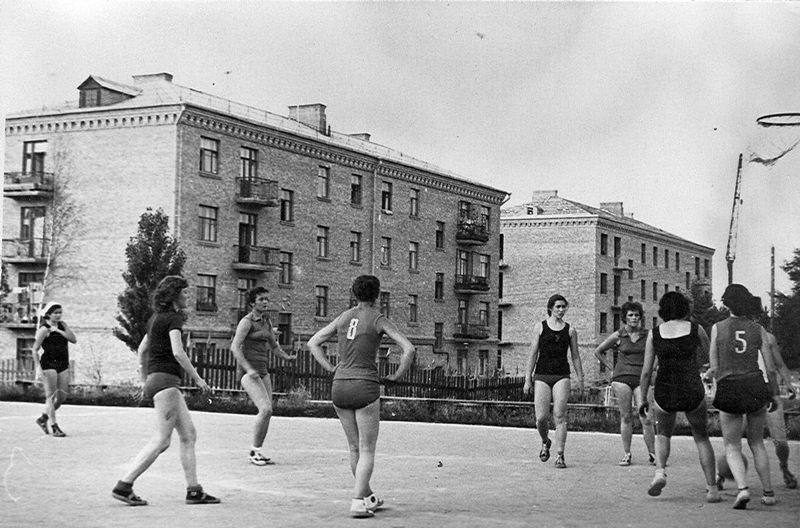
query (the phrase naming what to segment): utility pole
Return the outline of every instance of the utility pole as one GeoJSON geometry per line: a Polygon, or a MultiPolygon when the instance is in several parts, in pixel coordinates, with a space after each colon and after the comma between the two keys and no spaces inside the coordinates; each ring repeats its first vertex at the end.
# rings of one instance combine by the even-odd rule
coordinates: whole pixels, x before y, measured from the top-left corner
{"type": "Polygon", "coordinates": [[[773,332],[773,327],[775,304],[775,249],[774,244],[771,248],[771,274],[770,297],[770,320],[769,324],[770,328],[770,332],[773,332]]]}
{"type": "Polygon", "coordinates": [[[742,161],[743,155],[740,153],[739,157],[735,187],[729,231],[729,236],[727,244],[726,256],[728,276],[728,284],[733,284],[733,265],[735,258],[737,238],[738,228],[739,210],[741,202],[741,193],[742,161]]]}

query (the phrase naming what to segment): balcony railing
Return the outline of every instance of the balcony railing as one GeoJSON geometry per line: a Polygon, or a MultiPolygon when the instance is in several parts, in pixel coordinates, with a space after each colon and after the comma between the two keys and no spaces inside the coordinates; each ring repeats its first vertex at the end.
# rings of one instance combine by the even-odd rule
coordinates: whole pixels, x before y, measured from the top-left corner
{"type": "Polygon", "coordinates": [[[453,337],[456,339],[479,339],[481,340],[490,338],[490,333],[489,326],[480,324],[462,323],[456,323],[453,337]]]}
{"type": "Polygon", "coordinates": [[[233,268],[242,271],[253,271],[257,272],[274,271],[278,271],[282,268],[279,259],[280,253],[280,249],[251,245],[243,245],[241,246],[234,246],[237,258],[233,264],[233,268]]]}
{"type": "Polygon", "coordinates": [[[469,217],[465,217],[460,219],[457,225],[456,239],[458,243],[469,245],[485,244],[489,239],[489,233],[486,225],[469,217]]]}
{"type": "Polygon", "coordinates": [[[44,238],[32,238],[28,239],[2,239],[2,255],[4,260],[11,263],[24,263],[28,262],[32,263],[45,262],[47,257],[48,247],[48,240],[44,238]]]}
{"type": "Polygon", "coordinates": [[[455,279],[454,290],[462,292],[483,292],[489,290],[488,277],[473,275],[455,274],[455,279]]]}
{"type": "Polygon", "coordinates": [[[54,177],[53,173],[43,172],[35,173],[13,172],[6,172],[4,175],[4,195],[10,197],[24,197],[47,196],[52,195],[54,187],[54,177]]]}
{"type": "Polygon", "coordinates": [[[37,305],[30,303],[30,297],[19,294],[19,302],[13,303],[3,303],[0,312],[0,325],[8,327],[27,328],[34,328],[37,322],[38,318],[36,314],[37,305]]]}
{"type": "Polygon", "coordinates": [[[273,207],[279,205],[278,192],[278,182],[271,180],[255,178],[254,179],[242,178],[236,178],[236,199],[238,203],[257,205],[263,207],[273,207]]]}

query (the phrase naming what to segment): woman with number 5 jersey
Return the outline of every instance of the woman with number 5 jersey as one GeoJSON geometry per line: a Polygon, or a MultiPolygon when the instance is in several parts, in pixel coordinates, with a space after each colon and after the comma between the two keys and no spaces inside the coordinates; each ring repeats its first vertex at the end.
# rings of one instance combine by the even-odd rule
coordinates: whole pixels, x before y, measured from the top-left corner
{"type": "Polygon", "coordinates": [[[398,330],[396,325],[374,307],[380,292],[380,282],[376,276],[363,275],[355,278],[351,290],[358,302],[356,306],[342,313],[313,336],[307,344],[315,359],[328,371],[335,372],[332,388],[332,401],[345,433],[349,447],[350,468],[355,478],[355,487],[349,513],[354,517],[372,517],[374,513],[383,503],[372,491],[369,483],[374,465],[375,449],[379,430],[380,408],[380,380],[375,359],[383,334],[394,340],[403,350],[401,361],[397,371],[388,377],[388,381],[395,381],[403,376],[410,367],[414,359],[415,349],[411,342],[398,330]],[[321,345],[334,336],[338,336],[339,363],[334,367],[328,360],[321,345]]]}

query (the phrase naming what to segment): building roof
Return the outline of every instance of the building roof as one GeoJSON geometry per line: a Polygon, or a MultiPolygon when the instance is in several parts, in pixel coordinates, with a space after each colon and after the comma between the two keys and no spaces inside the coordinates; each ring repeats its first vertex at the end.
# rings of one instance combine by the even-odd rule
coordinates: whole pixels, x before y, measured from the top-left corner
{"type": "Polygon", "coordinates": [[[177,105],[193,106],[235,117],[259,125],[265,126],[366,155],[455,179],[478,186],[495,193],[509,195],[509,193],[462,176],[432,164],[407,155],[397,150],[351,135],[331,130],[328,135],[312,127],[293,119],[173,83],[171,73],[133,76],[134,86],[108,80],[92,74],[81,86],[92,79],[106,88],[134,96],[121,102],[103,106],[79,108],[77,101],[69,101],[59,105],[8,113],[6,119],[52,116],[78,112],[85,113],[102,112],[112,110],[177,105]]]}
{"type": "Polygon", "coordinates": [[[535,191],[530,202],[508,207],[501,210],[501,221],[509,220],[534,219],[540,218],[545,219],[557,217],[594,217],[625,226],[675,240],[690,245],[702,247],[713,253],[714,249],[683,238],[651,225],[620,213],[622,208],[622,203],[614,203],[619,206],[620,211],[615,212],[602,208],[597,208],[558,196],[557,191],[535,191]]]}

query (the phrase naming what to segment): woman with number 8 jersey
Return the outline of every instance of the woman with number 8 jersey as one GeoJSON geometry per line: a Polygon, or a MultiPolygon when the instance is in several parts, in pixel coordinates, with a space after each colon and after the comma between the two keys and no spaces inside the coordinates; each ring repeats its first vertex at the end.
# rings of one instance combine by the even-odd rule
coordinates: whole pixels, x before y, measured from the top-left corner
{"type": "Polygon", "coordinates": [[[404,375],[413,362],[415,350],[411,343],[388,318],[374,307],[380,292],[380,282],[376,276],[363,275],[356,278],[350,290],[358,301],[357,306],[343,312],[313,336],[308,342],[308,346],[315,359],[328,371],[335,372],[332,387],[332,400],[348,441],[350,467],[355,479],[355,487],[349,513],[354,517],[372,517],[374,513],[383,503],[371,490],[369,482],[374,466],[375,448],[379,431],[380,409],[380,381],[375,357],[384,334],[394,340],[404,351],[397,371],[388,377],[388,381],[395,381],[404,375]],[[321,345],[334,335],[338,336],[339,363],[334,367],[328,360],[321,345]]]}
{"type": "MultiPolygon", "coordinates": [[[[733,508],[744,510],[750,499],[741,447],[741,440],[745,427],[744,416],[747,416],[746,427],[747,439],[763,489],[762,503],[766,505],[776,504],[771,484],[768,456],[763,441],[767,405],[771,405],[773,397],[758,364],[760,348],[769,341],[765,329],[746,317],[752,302],[752,296],[745,286],[731,283],[726,289],[722,297],[723,304],[731,311],[731,317],[717,323],[712,327],[709,357],[711,367],[706,375],[717,378],[717,388],[713,406],[719,410],[726,459],[739,489],[733,508]]],[[[764,362],[768,371],[773,372],[774,366],[770,354],[763,354],[764,362]]]]}

